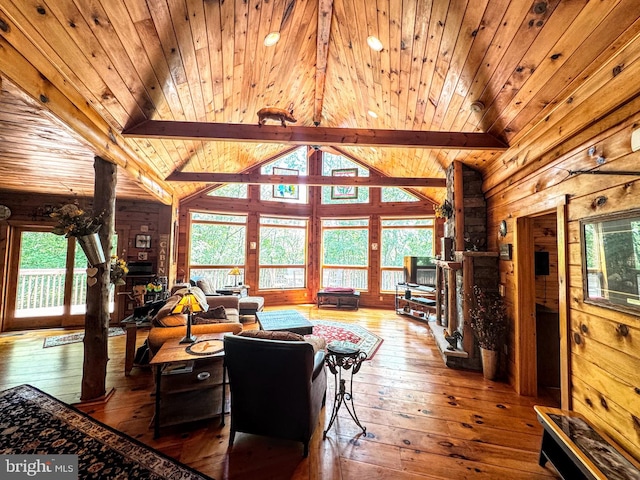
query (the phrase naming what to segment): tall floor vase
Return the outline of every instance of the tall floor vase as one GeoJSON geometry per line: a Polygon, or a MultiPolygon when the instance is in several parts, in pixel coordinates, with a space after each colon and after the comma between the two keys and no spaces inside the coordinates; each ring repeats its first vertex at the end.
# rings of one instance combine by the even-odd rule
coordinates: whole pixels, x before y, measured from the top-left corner
{"type": "Polygon", "coordinates": [[[498,361],[499,355],[497,350],[488,350],[480,347],[482,363],[483,371],[483,377],[489,380],[493,380],[497,377],[498,369],[498,361]]]}

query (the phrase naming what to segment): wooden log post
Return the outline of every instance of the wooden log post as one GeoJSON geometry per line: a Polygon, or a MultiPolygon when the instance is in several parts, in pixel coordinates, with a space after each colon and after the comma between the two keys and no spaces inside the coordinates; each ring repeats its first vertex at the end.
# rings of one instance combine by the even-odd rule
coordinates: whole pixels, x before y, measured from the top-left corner
{"type": "Polygon", "coordinates": [[[87,288],[85,324],[83,373],[81,392],[81,401],[95,400],[105,396],[106,392],[106,370],[108,359],[108,330],[110,318],[109,312],[110,263],[112,234],[114,230],[115,190],[117,178],[117,166],[96,155],[94,163],[95,176],[94,185],[94,212],[102,215],[102,225],[99,231],[100,238],[107,262],[97,266],[98,272],[94,278],[98,280],[94,284],[88,283],[87,288]]]}

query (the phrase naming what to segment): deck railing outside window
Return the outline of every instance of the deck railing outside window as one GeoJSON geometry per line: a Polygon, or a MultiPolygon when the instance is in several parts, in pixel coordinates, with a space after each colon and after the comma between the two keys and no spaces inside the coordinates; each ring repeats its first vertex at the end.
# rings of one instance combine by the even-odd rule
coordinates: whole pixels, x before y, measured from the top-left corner
{"type": "MultiPolygon", "coordinates": [[[[16,304],[16,317],[39,316],[49,314],[62,313],[64,304],[65,269],[19,269],[16,304]]],[[[86,302],[87,282],[87,275],[85,269],[78,268],[74,270],[71,298],[72,313],[81,313],[75,307],[84,306],[86,302]]]]}

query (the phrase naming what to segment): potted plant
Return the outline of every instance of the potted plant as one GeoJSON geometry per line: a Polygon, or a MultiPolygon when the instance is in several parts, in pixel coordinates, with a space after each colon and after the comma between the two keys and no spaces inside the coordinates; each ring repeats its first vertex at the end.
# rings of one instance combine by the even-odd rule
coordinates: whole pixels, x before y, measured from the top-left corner
{"type": "Polygon", "coordinates": [[[92,266],[105,264],[105,255],[98,234],[98,232],[102,224],[101,216],[96,216],[80,208],[76,202],[62,205],[54,209],[50,216],[58,221],[52,232],[57,235],[63,235],[66,237],[75,237],[83,250],[89,262],[92,266]]]}
{"type": "Polygon", "coordinates": [[[506,308],[503,299],[498,292],[488,291],[474,284],[473,292],[475,297],[471,299],[472,305],[470,312],[471,320],[470,324],[479,345],[482,357],[483,375],[491,380],[497,376],[499,350],[503,344],[507,330],[507,323],[506,308]]]}
{"type": "Polygon", "coordinates": [[[444,200],[443,204],[434,207],[436,217],[441,218],[450,219],[453,215],[453,208],[451,204],[448,200],[444,200]]]}

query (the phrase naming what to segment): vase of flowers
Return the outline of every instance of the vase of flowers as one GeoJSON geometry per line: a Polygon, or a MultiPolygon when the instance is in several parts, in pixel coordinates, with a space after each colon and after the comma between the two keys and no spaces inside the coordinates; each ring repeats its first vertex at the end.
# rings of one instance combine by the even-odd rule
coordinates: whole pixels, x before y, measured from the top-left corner
{"type": "Polygon", "coordinates": [[[117,286],[126,284],[124,278],[127,274],[129,270],[126,261],[115,255],[111,257],[110,270],[110,280],[113,285],[117,286]]]}
{"type": "Polygon", "coordinates": [[[498,292],[488,291],[475,285],[473,289],[473,297],[471,301],[470,315],[471,319],[470,325],[478,342],[482,356],[483,374],[487,379],[493,380],[497,376],[498,368],[499,349],[503,345],[507,329],[507,323],[506,308],[503,299],[498,292]]]}
{"type": "Polygon", "coordinates": [[[80,208],[76,202],[63,205],[53,210],[50,216],[55,219],[57,223],[51,233],[58,235],[63,235],[66,237],[75,237],[83,250],[89,263],[93,266],[104,264],[106,261],[104,253],[98,233],[101,226],[101,220],[100,216],[96,216],[91,213],[80,208]]]}

